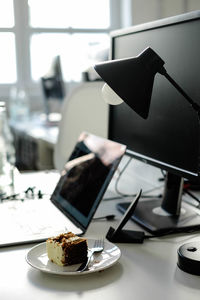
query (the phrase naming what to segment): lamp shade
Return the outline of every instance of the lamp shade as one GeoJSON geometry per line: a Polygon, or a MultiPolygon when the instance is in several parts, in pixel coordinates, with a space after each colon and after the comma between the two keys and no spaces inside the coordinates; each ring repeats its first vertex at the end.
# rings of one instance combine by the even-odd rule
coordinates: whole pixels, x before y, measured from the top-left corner
{"type": "Polygon", "coordinates": [[[149,47],[135,57],[115,60],[103,62],[95,65],[94,67],[97,72],[100,76],[113,91],[132,109],[138,114],[145,119],[148,117],[151,98],[155,74],[162,71],[164,63],[164,61],[149,47]]]}

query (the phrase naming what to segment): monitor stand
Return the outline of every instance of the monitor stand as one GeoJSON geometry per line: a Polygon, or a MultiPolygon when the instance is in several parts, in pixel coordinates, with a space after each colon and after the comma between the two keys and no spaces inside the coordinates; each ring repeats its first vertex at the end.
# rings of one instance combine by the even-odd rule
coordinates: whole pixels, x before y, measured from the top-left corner
{"type": "MultiPolygon", "coordinates": [[[[190,205],[182,202],[183,178],[180,177],[171,173],[167,173],[165,181],[165,186],[162,200],[159,198],[151,199],[146,199],[142,201],[139,201],[133,215],[131,217],[132,220],[137,223],[149,232],[155,235],[166,234],[196,230],[200,230],[200,212],[196,209],[190,205]]],[[[124,213],[128,207],[130,203],[126,202],[118,203],[117,207],[120,211],[124,213]]]]}

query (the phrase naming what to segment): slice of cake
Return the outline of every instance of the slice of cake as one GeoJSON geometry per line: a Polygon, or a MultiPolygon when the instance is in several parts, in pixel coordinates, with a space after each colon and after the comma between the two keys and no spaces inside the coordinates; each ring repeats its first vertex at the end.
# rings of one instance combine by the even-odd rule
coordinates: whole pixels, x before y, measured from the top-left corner
{"type": "Polygon", "coordinates": [[[87,240],[88,239],[82,238],[77,236],[71,232],[67,232],[69,233],[65,233],[58,235],[60,236],[49,238],[46,242],[46,246],[48,257],[51,261],[61,266],[76,264],[84,262],[87,258],[88,249],[87,240]]]}

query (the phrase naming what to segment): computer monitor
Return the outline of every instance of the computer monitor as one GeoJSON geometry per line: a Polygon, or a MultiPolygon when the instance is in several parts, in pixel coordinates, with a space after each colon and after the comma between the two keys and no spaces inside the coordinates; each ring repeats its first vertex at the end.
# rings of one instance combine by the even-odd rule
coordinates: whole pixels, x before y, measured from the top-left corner
{"type": "MultiPolygon", "coordinates": [[[[172,85],[162,76],[162,75],[157,74],[155,78],[149,115],[148,119],[144,120],[125,104],[110,106],[109,119],[109,138],[113,140],[127,145],[129,155],[146,163],[167,171],[162,201],[158,199],[145,201],[140,201],[132,218],[149,231],[156,234],[187,230],[200,228],[200,219],[198,213],[182,201],[183,178],[198,179],[200,168],[200,126],[197,114],[172,85]]],[[[200,103],[200,34],[200,11],[189,13],[152,22],[112,32],[111,37],[111,59],[117,59],[136,56],[146,48],[151,47],[165,62],[165,69],[192,98],[200,103]]],[[[119,210],[125,210],[129,203],[123,203],[119,205],[119,210]]]]}
{"type": "Polygon", "coordinates": [[[62,71],[61,67],[60,56],[55,56],[52,62],[50,69],[47,74],[46,74],[42,77],[41,78],[42,87],[44,96],[45,104],[45,111],[47,116],[51,113],[50,109],[50,105],[49,102],[52,101],[61,101],[65,98],[66,92],[63,79],[62,71]]]}

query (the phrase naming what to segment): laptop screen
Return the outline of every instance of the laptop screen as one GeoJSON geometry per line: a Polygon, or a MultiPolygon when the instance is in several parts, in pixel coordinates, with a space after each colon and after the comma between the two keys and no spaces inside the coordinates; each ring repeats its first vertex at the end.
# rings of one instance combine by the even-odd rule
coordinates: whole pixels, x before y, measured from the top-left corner
{"type": "Polygon", "coordinates": [[[89,133],[83,132],[80,136],[70,157],[63,170],[59,181],[52,195],[51,200],[58,208],[83,230],[85,230],[89,224],[95,212],[120,161],[125,152],[126,148],[124,145],[99,137],[89,133]]]}

